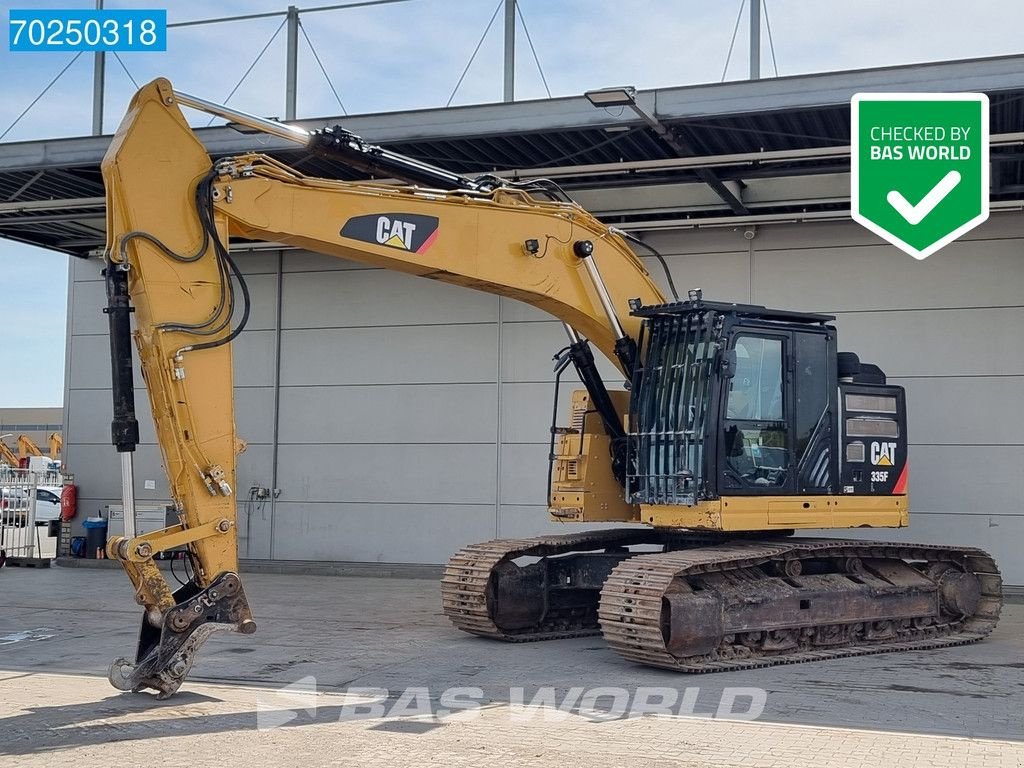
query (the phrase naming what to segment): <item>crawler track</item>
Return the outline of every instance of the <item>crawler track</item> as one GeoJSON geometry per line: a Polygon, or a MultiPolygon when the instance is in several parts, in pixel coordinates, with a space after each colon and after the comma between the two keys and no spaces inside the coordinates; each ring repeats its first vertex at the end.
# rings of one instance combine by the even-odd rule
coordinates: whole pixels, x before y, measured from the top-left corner
{"type": "Polygon", "coordinates": [[[990,633],[997,623],[1001,606],[1001,579],[992,557],[979,549],[923,545],[900,545],[836,539],[785,538],[749,539],[691,532],[647,529],[618,529],[524,539],[497,540],[466,547],[450,559],[442,579],[443,612],[464,632],[510,642],[528,642],[601,634],[621,656],[641,664],[693,673],[734,670],[904,650],[930,649],[976,642],[990,633]],[[556,576],[558,557],[580,555],[606,563],[601,590],[581,588],[567,601],[556,576]],[[929,616],[919,610],[920,605],[946,605],[943,589],[946,569],[974,585],[969,608],[959,612],[943,607],[929,616]],[[819,608],[788,624],[775,613],[803,597],[819,608]],[[739,631],[729,625],[716,636],[712,625],[758,609],[768,623],[744,623],[739,631]],[[625,548],[640,544],[662,546],[663,552],[633,555],[625,548]],[[887,613],[880,603],[888,599],[901,608],[913,603],[918,611],[887,613]],[[812,571],[822,564],[849,564],[849,570],[812,571]],[[519,558],[534,558],[534,565],[512,565],[519,558]]]}
{"type": "Polygon", "coordinates": [[[978,549],[920,545],[877,544],[858,541],[822,539],[793,539],[786,541],[736,541],[699,548],[632,557],[616,566],[602,590],[599,611],[600,625],[606,641],[623,657],[645,665],[695,673],[742,669],[905,650],[928,649],[973,643],[987,636],[997,624],[1001,603],[1001,579],[991,556],[978,549]],[[871,638],[872,627],[862,624],[837,623],[810,627],[797,632],[794,647],[772,650],[763,638],[728,635],[708,654],[681,657],[669,652],[663,602],[689,578],[718,574],[731,580],[764,583],[772,569],[794,560],[808,560],[814,558],[908,561],[928,564],[953,563],[978,577],[981,595],[972,615],[922,624],[911,621],[891,622],[886,636],[871,638]],[[820,643],[820,636],[833,637],[833,642],[820,643]]]}
{"type": "Polygon", "coordinates": [[[638,544],[661,544],[665,539],[664,533],[651,529],[618,529],[523,539],[502,539],[469,546],[461,550],[450,559],[442,578],[442,598],[444,612],[458,628],[469,633],[510,642],[527,642],[600,634],[596,611],[596,599],[591,610],[569,609],[547,610],[542,618],[532,626],[514,629],[500,628],[494,620],[497,598],[493,576],[502,565],[520,557],[548,557],[582,551],[595,551],[638,544]]]}

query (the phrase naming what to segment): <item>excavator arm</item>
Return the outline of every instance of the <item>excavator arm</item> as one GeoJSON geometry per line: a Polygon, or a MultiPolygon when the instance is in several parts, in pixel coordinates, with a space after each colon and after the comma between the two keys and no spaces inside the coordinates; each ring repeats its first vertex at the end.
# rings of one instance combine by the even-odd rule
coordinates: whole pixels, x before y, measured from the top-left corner
{"type": "Polygon", "coordinates": [[[48,436],[49,455],[51,459],[56,460],[60,458],[63,446],[63,441],[62,434],[58,432],[53,432],[48,436]]]}
{"type": "Polygon", "coordinates": [[[630,300],[656,305],[665,299],[625,240],[574,203],[548,200],[495,179],[470,180],[369,145],[337,128],[311,133],[221,108],[213,111],[306,144],[310,151],[405,183],[401,185],[366,182],[342,182],[309,177],[265,155],[247,154],[213,162],[188,125],[178,105],[212,106],[176,91],[161,78],[143,87],[135,96],[102,164],[107,198],[107,286],[114,404],[113,441],[121,456],[126,534],[109,540],[106,553],[123,564],[145,613],[135,661],[119,659],[111,666],[110,681],[123,690],[151,688],[166,697],[178,689],[203,641],[216,629],[252,632],[256,628],[237,571],[235,465],[244,444],[234,433],[231,342],[246,324],[250,297],[228,247],[230,240],[270,241],[524,301],[562,320],[569,334],[571,357],[611,440],[623,435],[622,415],[596,371],[588,340],[630,377],[640,322],[628,313],[630,300]],[[157,532],[136,536],[130,511],[134,506],[131,456],[139,440],[132,371],[132,335],[141,365],[163,461],[180,524],[157,532]],[[152,560],[158,552],[180,547],[187,549],[193,573],[185,585],[173,590],[152,560]]]}
{"type": "Polygon", "coordinates": [[[19,454],[19,458],[23,459],[31,456],[40,457],[44,455],[41,450],[29,436],[25,434],[20,434],[17,439],[19,454]]]}
{"type": "Polygon", "coordinates": [[[0,460],[4,461],[10,468],[15,469],[19,468],[20,464],[19,458],[7,444],[2,440],[0,440],[0,460]]]}

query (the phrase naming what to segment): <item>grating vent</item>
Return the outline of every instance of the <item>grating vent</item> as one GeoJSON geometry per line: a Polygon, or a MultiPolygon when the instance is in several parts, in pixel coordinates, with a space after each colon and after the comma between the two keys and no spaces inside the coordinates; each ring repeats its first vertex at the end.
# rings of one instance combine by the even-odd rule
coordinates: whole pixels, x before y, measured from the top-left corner
{"type": "Polygon", "coordinates": [[[894,419],[855,417],[846,419],[846,429],[848,437],[880,437],[899,438],[898,424],[894,419]]]}
{"type": "Polygon", "coordinates": [[[586,402],[584,401],[574,408],[571,417],[570,427],[578,433],[582,434],[587,409],[586,408],[586,402]]]}
{"type": "Polygon", "coordinates": [[[564,464],[567,480],[579,480],[579,461],[574,459],[573,460],[565,461],[564,464]]]}

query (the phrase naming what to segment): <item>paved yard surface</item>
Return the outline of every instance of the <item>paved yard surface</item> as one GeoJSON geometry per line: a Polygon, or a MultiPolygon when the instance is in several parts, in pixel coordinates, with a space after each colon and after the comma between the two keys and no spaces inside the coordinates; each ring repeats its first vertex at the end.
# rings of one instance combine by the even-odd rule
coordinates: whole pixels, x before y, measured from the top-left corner
{"type": "MultiPolygon", "coordinates": [[[[757,766],[1024,766],[1024,605],[1008,605],[996,634],[983,644],[934,652],[884,655],[709,676],[685,676],[634,666],[612,654],[597,637],[517,646],[498,644],[455,633],[440,613],[437,586],[430,581],[253,574],[244,577],[260,630],[254,636],[221,635],[208,643],[181,693],[168,701],[114,691],[103,677],[114,655],[132,655],[139,616],[126,580],[119,571],[54,568],[47,570],[3,569],[0,581],[0,765],[91,765],[172,763],[223,766],[226,760],[279,765],[503,764],[757,766]],[[614,717],[614,691],[598,697],[596,689],[624,689],[634,707],[637,689],[675,689],[684,714],[614,717]],[[756,722],[715,717],[725,689],[763,689],[763,711],[756,722]],[[472,707],[446,718],[445,690],[463,687],[472,707]],[[537,695],[550,696],[554,706],[522,708],[537,695]]],[[[732,710],[741,716],[747,708],[742,697],[732,710]]]]}

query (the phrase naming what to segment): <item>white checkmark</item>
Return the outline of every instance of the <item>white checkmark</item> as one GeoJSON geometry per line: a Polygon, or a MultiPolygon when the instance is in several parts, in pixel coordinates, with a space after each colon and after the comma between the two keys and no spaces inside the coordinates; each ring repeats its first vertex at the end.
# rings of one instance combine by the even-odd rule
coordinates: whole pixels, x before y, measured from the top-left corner
{"type": "Polygon", "coordinates": [[[920,223],[961,181],[961,176],[958,171],[954,170],[948,173],[915,205],[911,205],[899,191],[893,190],[889,192],[886,199],[898,213],[912,225],[920,223]]]}

